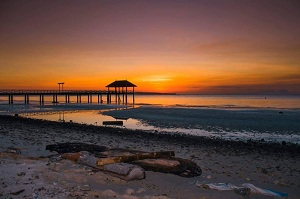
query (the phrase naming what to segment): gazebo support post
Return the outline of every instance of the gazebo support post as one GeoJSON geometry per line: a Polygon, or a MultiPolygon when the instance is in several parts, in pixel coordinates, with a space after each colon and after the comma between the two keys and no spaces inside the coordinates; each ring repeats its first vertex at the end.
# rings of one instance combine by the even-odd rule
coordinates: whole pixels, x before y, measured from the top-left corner
{"type": "Polygon", "coordinates": [[[115,101],[117,104],[117,87],[115,87],[115,101]]]}
{"type": "Polygon", "coordinates": [[[126,89],[126,105],[127,103],[127,98],[128,100],[127,93],[127,86],[126,89]]]}

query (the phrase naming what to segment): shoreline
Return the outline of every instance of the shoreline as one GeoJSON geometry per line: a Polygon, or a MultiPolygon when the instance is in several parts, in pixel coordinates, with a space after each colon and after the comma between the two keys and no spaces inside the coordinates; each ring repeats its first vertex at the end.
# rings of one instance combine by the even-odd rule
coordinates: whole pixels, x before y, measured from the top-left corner
{"type": "Polygon", "coordinates": [[[192,136],[199,136],[224,140],[242,141],[245,142],[249,141],[269,143],[271,142],[278,143],[291,143],[300,145],[300,137],[299,133],[300,125],[299,121],[300,112],[293,110],[261,109],[235,109],[195,108],[162,106],[142,106],[126,108],[122,106],[112,105],[88,105],[68,104],[66,105],[51,105],[32,107],[29,109],[21,111],[22,109],[14,111],[11,115],[18,114],[21,116],[39,119],[44,119],[53,121],[60,120],[71,121],[82,124],[90,124],[99,126],[104,121],[108,121],[118,119],[123,121],[125,128],[157,132],[175,133],[182,134],[188,134],[192,136]],[[98,111],[98,114],[94,114],[98,111]]]}
{"type": "MultiPolygon", "coordinates": [[[[199,137],[164,134],[158,132],[152,133],[139,130],[133,130],[122,128],[105,127],[64,122],[66,123],[11,116],[0,115],[1,153],[12,146],[21,149],[21,155],[25,157],[31,156],[38,157],[54,154],[45,150],[45,145],[67,142],[78,142],[95,144],[112,148],[122,148],[146,151],[174,151],[177,157],[192,160],[202,168],[202,175],[194,178],[184,178],[173,175],[146,171],[146,179],[141,181],[124,182],[109,176],[102,177],[103,174],[93,174],[91,178],[97,182],[89,181],[90,191],[80,191],[91,197],[94,192],[104,197],[108,190],[112,191],[120,198],[202,198],[242,198],[232,191],[220,191],[201,188],[194,184],[203,182],[212,183],[229,183],[237,185],[247,182],[259,187],[288,193],[290,198],[297,198],[300,194],[300,185],[296,183],[300,180],[300,146],[288,143],[282,144],[250,141],[246,142],[236,141],[229,141],[199,137]],[[131,194],[127,193],[129,189],[134,190],[131,194]],[[100,188],[97,183],[103,183],[100,188]]],[[[74,182],[65,187],[65,191],[76,185],[90,178],[85,175],[81,176],[79,181],[74,180],[80,177],[71,174],[82,167],[64,160],[52,166],[65,169],[54,170],[60,174],[69,171],[61,181],[64,181],[66,176],[74,182]],[[66,168],[66,165],[73,166],[66,168]]],[[[14,160],[1,158],[0,170],[1,174],[10,173],[15,173],[13,166],[9,169],[10,165],[16,165],[27,160],[14,160]]],[[[272,197],[256,194],[251,194],[249,198],[272,198],[272,197]]],[[[48,163],[36,161],[31,164],[38,165],[44,165],[48,163]]],[[[14,182],[4,175],[2,179],[14,182]]],[[[52,179],[51,183],[57,183],[56,179],[52,179]]]]}
{"type": "Polygon", "coordinates": [[[90,124],[82,124],[70,122],[65,122],[51,121],[40,119],[36,119],[19,116],[14,116],[0,115],[0,120],[3,121],[21,121],[27,124],[53,126],[64,129],[73,130],[73,129],[87,131],[100,131],[105,134],[112,134],[115,136],[121,136],[132,137],[132,138],[136,136],[140,139],[151,139],[183,144],[196,145],[203,147],[215,147],[217,146],[222,149],[232,150],[231,152],[241,153],[248,152],[259,153],[263,153],[269,155],[276,155],[279,153],[286,153],[286,155],[290,155],[292,157],[300,157],[300,145],[292,143],[286,142],[279,143],[263,141],[249,140],[245,141],[239,140],[226,140],[219,138],[213,138],[191,135],[185,134],[181,134],[165,132],[140,130],[115,127],[103,126],[97,126],[90,124]]]}

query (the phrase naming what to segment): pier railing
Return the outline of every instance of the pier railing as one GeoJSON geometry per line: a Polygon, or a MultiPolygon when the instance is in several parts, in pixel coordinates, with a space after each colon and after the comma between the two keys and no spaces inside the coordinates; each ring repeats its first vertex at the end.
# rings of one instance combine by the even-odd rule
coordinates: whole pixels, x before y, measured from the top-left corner
{"type": "MultiPolygon", "coordinates": [[[[59,90],[61,91],[55,90],[0,90],[0,95],[20,94],[107,94],[108,92],[109,91],[101,90],[59,90]]],[[[116,93],[115,91],[111,90],[110,89],[109,93],[116,93]]],[[[127,94],[132,93],[132,91],[128,90],[127,89],[127,94]]],[[[117,93],[119,93],[118,90],[117,93]]],[[[123,93],[122,91],[121,93],[123,93]]]]}

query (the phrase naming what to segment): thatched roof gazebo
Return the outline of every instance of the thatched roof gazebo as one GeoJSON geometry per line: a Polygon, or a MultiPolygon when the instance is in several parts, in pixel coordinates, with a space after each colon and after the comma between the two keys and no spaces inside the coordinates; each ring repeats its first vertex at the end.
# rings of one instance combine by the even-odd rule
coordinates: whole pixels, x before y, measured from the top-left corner
{"type": "Polygon", "coordinates": [[[106,86],[108,89],[107,102],[110,103],[111,103],[111,95],[114,94],[115,94],[116,98],[116,103],[119,102],[117,103],[125,102],[127,105],[127,95],[131,93],[133,97],[133,104],[134,102],[134,88],[137,87],[136,85],[126,80],[117,80],[106,86]],[[128,88],[132,88],[132,92],[128,91],[128,88]],[[110,88],[114,88],[111,92],[110,88]],[[120,95],[122,95],[122,101],[120,95]],[[125,101],[124,99],[125,96],[125,101]]]}

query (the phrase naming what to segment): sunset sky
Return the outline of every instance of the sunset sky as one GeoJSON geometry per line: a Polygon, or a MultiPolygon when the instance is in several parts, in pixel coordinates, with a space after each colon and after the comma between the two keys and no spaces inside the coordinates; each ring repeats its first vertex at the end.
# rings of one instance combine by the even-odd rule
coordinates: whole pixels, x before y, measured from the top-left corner
{"type": "Polygon", "coordinates": [[[158,0],[145,1],[141,0],[45,0],[40,1],[22,0],[1,0],[0,5],[0,89],[58,89],[57,82],[65,82],[65,89],[105,89],[106,85],[116,80],[126,79],[137,85],[137,91],[143,91],[210,94],[300,94],[300,1],[282,0],[200,0],[196,1],[158,0]]]}

